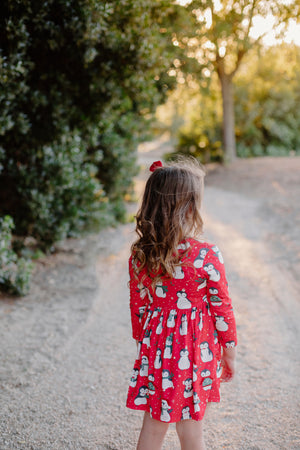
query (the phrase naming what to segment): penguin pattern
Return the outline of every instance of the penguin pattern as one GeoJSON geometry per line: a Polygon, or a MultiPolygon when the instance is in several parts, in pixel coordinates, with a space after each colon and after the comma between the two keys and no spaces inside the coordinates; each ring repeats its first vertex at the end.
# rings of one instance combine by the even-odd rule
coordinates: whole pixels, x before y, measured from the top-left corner
{"type": "Polygon", "coordinates": [[[155,308],[152,316],[153,318],[157,317],[159,313],[161,310],[161,308],[155,308]]]}
{"type": "Polygon", "coordinates": [[[167,294],[166,293],[168,289],[167,286],[164,286],[161,281],[156,284],[156,286],[155,293],[157,297],[165,298],[167,294]]]}
{"type": "Polygon", "coordinates": [[[144,298],[147,294],[147,288],[142,284],[144,283],[139,283],[138,286],[139,291],[141,299],[145,299],[144,298]]]}
{"type": "Polygon", "coordinates": [[[181,420],[185,420],[190,419],[192,418],[190,412],[190,407],[188,406],[186,406],[182,408],[182,411],[181,420]]]}
{"type": "Polygon", "coordinates": [[[207,341],[205,341],[200,344],[201,356],[202,363],[203,362],[208,362],[212,360],[213,358],[213,354],[211,350],[207,341]]]}
{"type": "Polygon", "coordinates": [[[172,354],[173,340],[173,333],[172,333],[168,336],[167,336],[165,345],[163,358],[165,359],[169,359],[172,358],[172,354]]]}
{"type": "Polygon", "coordinates": [[[183,270],[181,266],[176,266],[174,271],[173,276],[176,279],[184,279],[184,274],[183,270]]]}
{"type": "Polygon", "coordinates": [[[187,349],[182,349],[180,352],[180,358],[178,362],[178,366],[180,370],[182,370],[189,369],[190,365],[190,361],[188,357],[189,353],[187,349]]]}
{"type": "Polygon", "coordinates": [[[179,331],[181,335],[187,335],[188,330],[187,321],[187,315],[185,314],[183,314],[181,318],[181,322],[179,331]]]}
{"type": "Polygon", "coordinates": [[[197,381],[198,377],[197,376],[198,368],[196,364],[194,362],[193,367],[193,382],[197,381]]]}
{"type": "Polygon", "coordinates": [[[171,419],[170,414],[170,413],[172,410],[167,401],[166,400],[162,400],[161,403],[161,410],[160,421],[165,422],[170,422],[171,419]]]}
{"type": "Polygon", "coordinates": [[[165,369],[162,372],[162,390],[164,391],[170,388],[174,388],[174,387],[172,380],[173,376],[174,375],[170,374],[169,370],[165,369]]]}
{"type": "Polygon", "coordinates": [[[217,330],[214,330],[214,344],[217,344],[218,342],[218,334],[217,330]]]}
{"type": "Polygon", "coordinates": [[[134,404],[138,406],[139,405],[143,405],[147,404],[148,394],[148,387],[144,385],[145,386],[141,386],[139,389],[138,395],[136,396],[134,400],[134,404]]]}
{"type": "Polygon", "coordinates": [[[153,330],[146,330],[145,333],[145,335],[142,342],[144,342],[142,343],[148,346],[146,347],[150,347],[150,339],[152,331],[153,330]]]}
{"type": "Polygon", "coordinates": [[[225,321],[223,316],[217,316],[217,315],[215,316],[216,322],[216,329],[219,331],[227,331],[228,329],[228,325],[225,321]]]}
{"type": "Polygon", "coordinates": [[[176,310],[174,309],[172,309],[169,314],[167,322],[167,327],[170,328],[171,328],[175,326],[176,310]]]}
{"type": "Polygon", "coordinates": [[[217,282],[219,281],[221,276],[219,270],[217,270],[213,264],[209,263],[207,263],[206,265],[205,263],[204,269],[209,275],[209,279],[213,281],[217,282]]]}
{"type": "Polygon", "coordinates": [[[202,388],[205,390],[210,390],[212,387],[212,379],[210,377],[211,373],[210,370],[206,369],[201,372],[201,375],[203,379],[202,382],[202,388]]]}
{"type": "Polygon", "coordinates": [[[198,283],[199,283],[197,290],[201,290],[201,289],[205,288],[207,283],[206,284],[206,279],[204,278],[200,278],[196,280],[197,282],[198,283]]]}
{"type": "Polygon", "coordinates": [[[148,392],[150,395],[154,395],[155,393],[155,386],[154,384],[155,378],[153,374],[149,374],[148,379],[148,392]]]}
{"type": "Polygon", "coordinates": [[[192,396],[193,394],[193,389],[192,391],[193,385],[192,378],[187,378],[187,379],[183,381],[184,387],[185,385],[184,392],[184,398],[188,398],[192,396]]]}
{"type": "Polygon", "coordinates": [[[227,348],[234,348],[235,346],[235,341],[229,341],[225,343],[226,347],[227,348]]]}
{"type": "Polygon", "coordinates": [[[177,302],[177,307],[180,309],[184,309],[191,308],[191,303],[189,299],[188,300],[187,295],[184,289],[182,291],[178,291],[177,294],[178,299],[177,302]]]}
{"type": "Polygon", "coordinates": [[[196,307],[192,307],[191,321],[192,319],[193,321],[196,317],[196,313],[197,309],[196,307]]]}
{"type": "Polygon", "coordinates": [[[211,296],[216,295],[218,295],[218,289],[213,287],[210,287],[209,290],[209,294],[211,294],[211,296]]]}
{"type": "Polygon", "coordinates": [[[137,315],[139,319],[140,324],[141,323],[144,313],[146,309],[146,306],[142,306],[138,308],[138,312],[137,315]]]}
{"type": "Polygon", "coordinates": [[[198,392],[193,392],[193,400],[194,408],[194,412],[199,412],[200,410],[200,405],[199,405],[201,402],[199,397],[197,393],[198,392]]]}
{"type": "Polygon", "coordinates": [[[201,310],[199,313],[199,323],[198,325],[200,332],[203,328],[203,314],[201,310]]]}
{"type": "Polygon", "coordinates": [[[191,245],[189,241],[187,240],[184,242],[180,243],[177,247],[178,250],[184,250],[184,251],[188,249],[191,245]]]}
{"type": "Polygon", "coordinates": [[[148,364],[148,360],[147,356],[143,355],[142,358],[142,362],[140,368],[140,376],[147,376],[148,378],[148,369],[149,365],[148,364]]]}
{"type": "Polygon", "coordinates": [[[231,300],[229,296],[224,264],[221,260],[220,252],[214,245],[189,238],[180,243],[178,251],[181,256],[179,263],[175,266],[172,279],[164,276],[153,285],[153,276],[147,274],[146,268],[139,271],[139,263],[129,258],[130,290],[130,307],[133,338],[138,342],[138,352],[130,379],[126,405],[131,409],[148,411],[155,420],[168,423],[191,419],[199,421],[203,419],[207,402],[220,402],[221,364],[221,347],[229,348],[237,345],[235,321],[231,300]]]}
{"type": "Polygon", "coordinates": [[[224,264],[224,260],[222,255],[219,249],[215,244],[212,248],[212,252],[213,250],[215,254],[218,258],[221,264],[224,264]]]}
{"type": "Polygon", "coordinates": [[[149,323],[152,313],[150,310],[147,315],[146,320],[144,324],[143,329],[146,329],[149,323]]]}
{"type": "Polygon", "coordinates": [[[156,334],[159,335],[162,333],[162,326],[163,320],[164,318],[162,314],[159,319],[159,322],[156,328],[156,334]]]}
{"type": "Polygon", "coordinates": [[[222,301],[218,296],[214,295],[213,297],[212,295],[210,299],[211,305],[216,306],[221,306],[222,302],[222,301]]]}
{"type": "Polygon", "coordinates": [[[221,306],[222,304],[222,300],[218,295],[218,289],[214,288],[210,288],[209,290],[210,298],[210,302],[212,306],[221,306]]]}
{"type": "Polygon", "coordinates": [[[131,387],[135,387],[137,382],[137,378],[139,371],[138,369],[133,369],[132,375],[130,381],[130,385],[131,387]]]}
{"type": "Polygon", "coordinates": [[[156,352],[156,355],[154,363],[154,368],[156,369],[160,369],[162,365],[162,361],[161,354],[162,352],[160,348],[158,348],[156,352]]]}
{"type": "Polygon", "coordinates": [[[209,248],[201,248],[198,255],[195,259],[194,262],[194,266],[197,268],[201,268],[203,266],[203,262],[209,250],[209,248]]]}

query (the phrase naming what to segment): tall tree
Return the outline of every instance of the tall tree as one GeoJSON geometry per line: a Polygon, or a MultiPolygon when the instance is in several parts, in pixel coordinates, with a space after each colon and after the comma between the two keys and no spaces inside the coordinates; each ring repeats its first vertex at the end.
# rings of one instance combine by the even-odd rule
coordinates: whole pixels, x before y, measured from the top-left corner
{"type": "Polygon", "coordinates": [[[0,216],[11,215],[14,220],[16,233],[21,236],[31,235],[48,247],[54,242],[96,221],[107,223],[106,215],[120,220],[124,215],[123,199],[129,188],[135,171],[135,150],[138,137],[145,124],[144,116],[151,113],[162,99],[168,82],[167,76],[162,82],[161,72],[165,72],[170,62],[165,60],[164,41],[160,34],[160,22],[168,12],[169,4],[167,0],[135,0],[111,0],[104,2],[97,0],[48,0],[43,2],[3,0],[0,4],[0,216]]]}
{"type": "Polygon", "coordinates": [[[177,65],[177,70],[192,73],[198,78],[204,78],[208,79],[213,71],[217,73],[221,88],[223,109],[223,146],[226,161],[233,161],[236,156],[234,108],[233,85],[234,77],[238,70],[245,54],[254,46],[260,45],[266,32],[262,31],[257,37],[253,37],[252,31],[256,20],[267,19],[273,23],[273,30],[278,37],[283,35],[291,19],[299,20],[300,12],[299,0],[196,0],[191,2],[181,0],[180,4],[181,12],[180,27],[176,27],[172,35],[173,44],[184,52],[185,56],[177,65]]]}

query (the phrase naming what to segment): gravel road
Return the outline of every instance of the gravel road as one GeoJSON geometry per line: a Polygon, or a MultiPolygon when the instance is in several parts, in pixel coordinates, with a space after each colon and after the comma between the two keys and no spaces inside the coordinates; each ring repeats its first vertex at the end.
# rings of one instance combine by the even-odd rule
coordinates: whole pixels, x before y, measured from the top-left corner
{"type": "MultiPolygon", "coordinates": [[[[135,237],[133,223],[76,240],[72,239],[61,243],[59,252],[40,261],[35,270],[33,286],[29,295],[19,299],[0,297],[0,449],[24,449],[41,450],[87,449],[134,450],[142,418],[142,413],[125,409],[127,389],[135,354],[135,344],[131,338],[127,283],[127,261],[130,245],[135,237]]],[[[299,367],[300,217],[300,158],[266,158],[238,161],[228,168],[210,166],[207,176],[204,207],[205,238],[218,244],[224,257],[238,325],[238,374],[234,381],[223,386],[221,403],[210,407],[205,420],[205,434],[208,449],[300,449],[299,367]]],[[[164,151],[169,150],[167,142],[153,142],[141,146],[139,156],[142,169],[154,160],[159,159],[164,151]]],[[[165,440],[164,449],[180,450],[173,424],[165,440]]],[[[138,196],[147,174],[143,170],[135,182],[138,196]]]]}

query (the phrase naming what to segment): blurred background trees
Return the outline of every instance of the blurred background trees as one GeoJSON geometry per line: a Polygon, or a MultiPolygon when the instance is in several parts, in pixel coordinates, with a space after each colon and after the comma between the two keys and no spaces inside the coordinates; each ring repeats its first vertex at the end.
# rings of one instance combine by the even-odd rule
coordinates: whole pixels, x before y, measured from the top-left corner
{"type": "Polygon", "coordinates": [[[222,123],[222,139],[223,159],[230,163],[236,156],[235,121],[234,92],[234,81],[244,59],[250,50],[260,46],[263,38],[269,31],[266,21],[271,21],[274,38],[283,37],[292,18],[299,20],[300,6],[298,1],[256,0],[181,0],[180,25],[175,28],[171,26],[173,44],[179,48],[176,68],[173,72],[179,79],[186,74],[191,80],[191,77],[206,89],[215,73],[219,82],[221,95],[222,113],[221,119],[222,123]],[[266,27],[255,35],[253,31],[256,20],[265,20],[266,27]]]}
{"type": "Polygon", "coordinates": [[[198,157],[202,162],[230,160],[236,156],[250,156],[286,154],[290,151],[299,152],[299,47],[285,44],[269,48],[263,47],[263,33],[251,34],[255,18],[271,17],[273,28],[283,35],[292,18],[299,19],[299,5],[297,1],[233,0],[174,1],[166,0],[112,0],[105,2],[94,0],[48,0],[43,2],[3,0],[0,6],[0,246],[0,284],[13,292],[25,292],[28,284],[30,265],[23,257],[29,251],[23,246],[27,236],[34,238],[35,247],[46,251],[53,250],[55,242],[83,231],[125,220],[124,200],[130,198],[133,175],[138,171],[135,163],[137,142],[150,136],[148,125],[171,129],[178,142],[178,151],[198,157]],[[155,110],[159,119],[153,125],[155,110]]]}
{"type": "MultiPolygon", "coordinates": [[[[299,112],[300,78],[300,46],[283,43],[272,47],[252,50],[245,58],[244,63],[235,79],[234,93],[235,121],[235,134],[237,145],[237,156],[242,157],[265,156],[284,156],[292,154],[300,154],[300,116],[299,112]]],[[[197,157],[204,163],[215,161],[222,162],[224,153],[222,142],[222,97],[217,75],[211,76],[209,88],[202,88],[196,83],[185,84],[169,95],[169,100],[166,105],[160,106],[157,111],[158,121],[164,123],[166,127],[176,128],[177,140],[177,152],[197,157]]]]}
{"type": "Polygon", "coordinates": [[[300,101],[300,47],[282,44],[275,47],[260,50],[252,54],[247,61],[243,71],[239,73],[235,83],[235,100],[237,149],[239,157],[260,156],[284,156],[290,154],[300,154],[300,111],[298,106],[300,101]]]}

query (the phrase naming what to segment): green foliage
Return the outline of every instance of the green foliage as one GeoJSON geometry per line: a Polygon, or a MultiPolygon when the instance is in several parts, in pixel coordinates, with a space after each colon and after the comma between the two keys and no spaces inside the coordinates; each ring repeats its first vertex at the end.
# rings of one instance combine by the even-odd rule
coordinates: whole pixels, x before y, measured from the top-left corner
{"type": "MultiPolygon", "coordinates": [[[[222,127],[221,110],[215,105],[218,101],[218,90],[216,80],[211,80],[211,88],[209,94],[204,91],[196,93],[199,103],[192,108],[190,114],[190,120],[179,129],[177,150],[181,153],[190,154],[199,159],[203,163],[207,163],[213,161],[222,161],[223,156],[222,143],[222,127]]],[[[196,100],[193,97],[193,102],[196,100]]]]}
{"type": "MultiPolygon", "coordinates": [[[[300,155],[300,112],[299,108],[300,98],[300,50],[298,46],[282,45],[257,52],[251,52],[245,61],[244,65],[236,79],[235,88],[235,103],[237,152],[239,157],[266,156],[280,156],[287,155],[293,152],[300,155]]],[[[203,162],[222,160],[221,135],[221,94],[217,87],[216,80],[212,77],[210,91],[185,90],[185,109],[178,109],[185,121],[184,125],[179,128],[177,152],[194,155],[203,162]]],[[[175,99],[177,103],[183,96],[181,92],[179,99],[175,99]]],[[[173,103],[175,95],[171,96],[173,103]]]]}
{"type": "Polygon", "coordinates": [[[132,177],[137,174],[137,168],[135,164],[135,149],[138,141],[134,137],[136,130],[136,126],[130,114],[122,116],[119,121],[109,125],[106,129],[103,126],[103,131],[99,140],[99,144],[103,157],[101,161],[98,165],[98,172],[101,177],[105,190],[111,201],[116,219],[120,221],[124,220],[126,212],[123,199],[130,191],[132,184],[132,177]]]}
{"type": "Polygon", "coordinates": [[[102,159],[97,163],[98,170],[97,174],[112,205],[114,214],[117,220],[123,221],[125,217],[124,198],[131,190],[133,177],[137,172],[135,151],[138,141],[143,135],[152,113],[165,98],[167,90],[174,85],[174,78],[168,76],[166,69],[169,67],[171,58],[168,47],[169,43],[161,31],[162,23],[171,12],[168,1],[158,1],[146,0],[142,3],[137,0],[123,0],[122,2],[114,1],[106,3],[105,8],[100,2],[94,1],[95,8],[90,26],[93,31],[91,39],[96,56],[95,63],[98,67],[103,65],[103,58],[107,58],[105,80],[107,85],[103,88],[111,93],[110,99],[102,113],[98,128],[98,136],[89,148],[89,154],[93,161],[95,152],[101,151],[102,159]],[[101,29],[97,26],[100,21],[101,29]]]}
{"type": "Polygon", "coordinates": [[[299,110],[300,94],[300,48],[295,46],[281,45],[252,55],[247,72],[242,73],[236,80],[236,130],[238,155],[243,157],[269,155],[274,156],[280,156],[287,155],[292,151],[300,154],[300,114],[299,110]]]}
{"type": "Polygon", "coordinates": [[[269,20],[272,16],[272,32],[277,36],[283,36],[291,19],[300,19],[300,7],[299,0],[285,2],[274,0],[224,0],[220,1],[210,0],[194,0],[184,2],[184,6],[178,8],[175,23],[170,25],[169,32],[175,45],[179,50],[174,71],[179,82],[193,78],[206,90],[210,87],[210,81],[213,74],[217,74],[222,92],[223,112],[222,117],[223,125],[223,146],[224,156],[227,161],[234,159],[236,155],[234,128],[233,80],[249,50],[260,45],[265,31],[261,30],[261,35],[255,38],[251,35],[255,18],[269,20]]]}
{"type": "Polygon", "coordinates": [[[20,257],[12,250],[12,231],[14,227],[13,220],[10,216],[5,216],[4,218],[0,218],[0,289],[12,294],[21,295],[28,294],[30,278],[33,267],[32,263],[28,260],[22,257],[20,257]]]}
{"type": "Polygon", "coordinates": [[[203,164],[215,161],[222,162],[223,158],[222,144],[220,138],[216,138],[210,139],[210,135],[214,134],[214,136],[220,135],[220,128],[210,129],[201,127],[200,122],[199,123],[200,126],[197,132],[195,129],[191,130],[181,129],[181,132],[179,134],[176,155],[177,153],[187,155],[191,155],[197,158],[203,164]]]}
{"type": "Polygon", "coordinates": [[[136,172],[135,151],[137,142],[148,118],[164,97],[171,78],[166,75],[169,59],[165,54],[166,42],[160,30],[162,22],[169,13],[169,1],[112,0],[104,3],[94,0],[48,0],[44,2],[2,2],[0,6],[0,106],[0,181],[2,187],[0,194],[0,216],[8,214],[13,217],[17,234],[35,236],[43,249],[48,249],[58,240],[81,231],[96,224],[105,224],[124,219],[124,198],[131,188],[131,179],[136,172]]]}
{"type": "Polygon", "coordinates": [[[209,91],[203,90],[196,86],[192,88],[182,87],[177,89],[170,97],[168,102],[160,107],[157,116],[161,121],[166,117],[171,128],[176,128],[176,133],[174,137],[177,141],[176,152],[167,156],[172,159],[177,153],[194,156],[203,164],[214,161],[220,162],[223,158],[222,139],[222,110],[220,102],[220,93],[216,77],[212,77],[209,91]],[[172,113],[174,125],[179,124],[177,128],[171,123],[169,117],[172,113]]]}
{"type": "Polygon", "coordinates": [[[25,236],[30,229],[30,235],[37,239],[42,249],[49,249],[54,242],[75,234],[94,224],[107,225],[111,220],[109,208],[103,189],[95,177],[97,168],[87,161],[85,149],[79,136],[75,134],[72,138],[70,136],[59,143],[55,143],[51,146],[44,146],[31,154],[26,163],[14,164],[13,158],[5,163],[9,173],[8,181],[15,191],[10,200],[11,207],[19,213],[15,215],[19,232],[25,236]]]}

